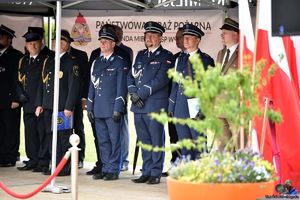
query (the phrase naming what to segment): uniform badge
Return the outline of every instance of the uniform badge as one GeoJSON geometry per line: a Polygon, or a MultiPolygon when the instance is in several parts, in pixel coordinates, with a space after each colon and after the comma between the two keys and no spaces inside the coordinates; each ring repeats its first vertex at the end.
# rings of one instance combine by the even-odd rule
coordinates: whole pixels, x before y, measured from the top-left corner
{"type": "Polygon", "coordinates": [[[73,67],[73,72],[75,76],[79,76],[79,66],[75,65],[73,67]]]}
{"type": "Polygon", "coordinates": [[[61,71],[59,71],[59,78],[62,78],[63,76],[63,72],[61,71]]]}

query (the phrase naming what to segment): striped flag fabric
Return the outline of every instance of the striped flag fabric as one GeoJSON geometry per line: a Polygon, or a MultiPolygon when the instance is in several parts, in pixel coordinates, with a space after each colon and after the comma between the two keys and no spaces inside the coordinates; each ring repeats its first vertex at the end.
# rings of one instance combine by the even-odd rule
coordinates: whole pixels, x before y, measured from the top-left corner
{"type": "MultiPolygon", "coordinates": [[[[300,42],[299,38],[287,36],[283,37],[273,37],[271,34],[271,0],[261,0],[259,3],[257,15],[258,21],[257,27],[258,25],[256,44],[256,61],[265,60],[265,65],[261,75],[267,78],[268,70],[272,64],[276,64],[277,68],[274,75],[263,89],[261,94],[259,97],[261,102],[263,102],[263,98],[268,97],[272,102],[274,109],[280,111],[283,119],[281,123],[275,125],[275,131],[267,131],[265,140],[264,157],[271,161],[275,160],[276,167],[280,166],[280,174],[281,182],[290,179],[299,191],[300,187],[300,117],[299,84],[299,52],[300,42]]],[[[260,139],[261,127],[256,126],[258,133],[258,139],[260,139]]]]}

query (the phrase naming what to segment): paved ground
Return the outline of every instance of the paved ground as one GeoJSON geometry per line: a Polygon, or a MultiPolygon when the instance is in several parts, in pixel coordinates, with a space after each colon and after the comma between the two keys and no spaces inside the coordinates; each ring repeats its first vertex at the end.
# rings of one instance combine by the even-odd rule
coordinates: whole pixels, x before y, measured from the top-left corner
{"type": "MultiPolygon", "coordinates": [[[[157,200],[168,200],[165,179],[166,178],[162,178],[161,183],[157,185],[136,184],[129,180],[135,177],[131,171],[122,172],[119,180],[115,181],[92,180],[92,177],[85,175],[85,172],[91,169],[92,165],[89,163],[85,163],[85,168],[79,170],[79,192],[78,199],[83,200],[87,199],[90,200],[157,200]]],[[[15,168],[0,168],[0,180],[12,190],[15,192],[22,194],[29,193],[40,185],[47,177],[39,173],[27,172],[20,171],[15,168]]],[[[71,193],[59,194],[41,192],[30,199],[41,200],[66,200],[71,199],[71,193]]],[[[60,177],[56,178],[56,185],[65,186],[71,186],[70,182],[71,178],[70,176],[66,177],[60,177]]],[[[7,200],[16,199],[11,197],[2,190],[0,188],[0,200],[7,200]]],[[[135,176],[139,176],[139,172],[137,172],[135,176]]],[[[16,166],[20,166],[19,162],[16,166]]]]}

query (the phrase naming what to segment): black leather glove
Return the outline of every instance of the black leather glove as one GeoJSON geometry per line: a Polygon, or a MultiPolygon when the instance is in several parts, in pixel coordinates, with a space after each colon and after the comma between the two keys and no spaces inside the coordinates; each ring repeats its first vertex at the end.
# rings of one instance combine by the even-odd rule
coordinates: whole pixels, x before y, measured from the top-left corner
{"type": "Polygon", "coordinates": [[[113,114],[112,118],[114,122],[119,123],[121,119],[121,113],[116,111],[114,111],[113,114]]]}
{"type": "Polygon", "coordinates": [[[88,111],[87,114],[88,118],[90,122],[90,123],[94,124],[95,122],[94,113],[92,111],[88,111]]]}
{"type": "Polygon", "coordinates": [[[131,100],[133,103],[135,105],[139,108],[141,109],[144,105],[144,103],[140,97],[139,97],[137,93],[132,93],[131,96],[131,100]]]}
{"type": "Polygon", "coordinates": [[[137,93],[132,93],[131,96],[131,100],[135,105],[140,99],[140,98],[137,93]]]}
{"type": "Polygon", "coordinates": [[[201,120],[205,119],[205,117],[203,113],[201,111],[200,109],[195,118],[196,119],[200,119],[201,120]]]}
{"type": "Polygon", "coordinates": [[[168,117],[174,117],[174,113],[172,112],[168,112],[168,117]]]}

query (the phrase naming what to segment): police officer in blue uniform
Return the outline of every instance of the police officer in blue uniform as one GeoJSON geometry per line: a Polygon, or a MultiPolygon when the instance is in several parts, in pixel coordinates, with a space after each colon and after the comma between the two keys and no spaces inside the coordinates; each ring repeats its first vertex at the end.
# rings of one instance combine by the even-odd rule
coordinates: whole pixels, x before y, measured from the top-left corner
{"type": "Polygon", "coordinates": [[[18,63],[23,54],[19,51],[13,48],[12,44],[13,38],[17,36],[14,35],[15,31],[1,24],[0,29],[0,83],[1,87],[0,92],[0,167],[10,167],[15,166],[16,161],[19,154],[20,128],[20,115],[21,111],[19,98],[17,94],[17,75],[18,63]]]}
{"type": "MultiPolygon", "coordinates": [[[[94,122],[92,121],[91,120],[91,125],[93,133],[95,146],[96,150],[97,156],[96,166],[91,170],[85,173],[88,175],[101,174],[102,169],[102,165],[100,152],[98,144],[97,136],[94,122]]],[[[119,56],[126,60],[129,67],[131,67],[132,63],[132,61],[129,53],[118,45],[115,45],[114,49],[114,53],[119,56]]],[[[91,67],[93,63],[97,58],[102,56],[100,48],[95,48],[91,53],[89,61],[89,66],[91,67]]],[[[116,29],[114,25],[108,24],[106,24],[102,26],[101,29],[109,29],[114,32],[116,33],[116,29]]],[[[126,130],[126,120],[122,125],[123,125],[123,127],[122,131],[126,130]]],[[[128,136],[128,132],[126,133],[124,132],[125,136],[127,134],[128,136]]],[[[126,117],[126,113],[123,117],[125,118],[126,117]]],[[[122,138],[122,141],[127,140],[122,138]]],[[[90,76],[90,74],[88,74],[88,79],[90,76]]],[[[90,70],[87,72],[90,73],[90,70]]],[[[115,42],[118,43],[118,41],[115,42]]]]}
{"type": "MultiPolygon", "coordinates": [[[[207,54],[202,52],[198,47],[202,36],[203,38],[204,34],[198,27],[191,24],[187,24],[183,26],[184,47],[186,50],[186,54],[181,54],[178,59],[177,65],[175,67],[178,72],[182,73],[184,77],[189,76],[192,78],[194,77],[194,72],[191,64],[189,61],[189,56],[199,55],[206,70],[208,66],[214,66],[214,60],[207,54]]],[[[179,83],[174,82],[172,86],[171,95],[170,93],[168,111],[170,115],[179,118],[189,118],[190,116],[187,101],[188,97],[184,95],[183,89],[183,85],[179,83]]],[[[192,129],[185,125],[176,124],[176,128],[179,140],[186,139],[191,139],[196,140],[201,134],[192,129]]],[[[182,155],[190,155],[193,160],[199,157],[199,153],[196,149],[192,150],[188,150],[185,148],[181,149],[182,155]]],[[[200,111],[196,117],[203,118],[200,111]]]]}
{"type": "MultiPolygon", "coordinates": [[[[169,79],[167,75],[168,69],[173,66],[174,60],[173,54],[164,49],[161,45],[162,34],[166,31],[160,24],[150,21],[144,25],[145,32],[144,37],[146,49],[139,51],[131,71],[128,75],[128,92],[130,93],[132,104],[131,111],[134,112],[134,121],[138,140],[145,144],[162,147],[164,146],[164,132],[163,125],[150,118],[149,113],[154,112],[160,112],[161,109],[167,109],[168,103],[168,85],[169,79]]],[[[161,152],[152,152],[142,149],[142,160],[143,158],[142,175],[138,178],[131,181],[138,183],[158,184],[162,173],[164,158],[164,154],[161,152]]]]}
{"type": "Polygon", "coordinates": [[[99,33],[99,38],[101,53],[101,57],[99,57],[93,62],[91,70],[91,80],[89,89],[87,110],[90,121],[95,121],[95,125],[97,136],[98,145],[100,149],[101,159],[103,165],[101,173],[92,175],[94,179],[113,180],[118,179],[122,164],[121,159],[121,139],[122,135],[121,131],[122,123],[122,117],[126,112],[126,101],[127,93],[126,82],[128,66],[127,62],[113,51],[116,44],[117,36],[112,30],[104,28],[99,33]]]}
{"type": "Polygon", "coordinates": [[[41,117],[37,118],[35,115],[37,90],[39,85],[42,72],[43,64],[45,60],[54,55],[54,52],[50,51],[42,51],[43,44],[42,41],[42,37],[40,33],[42,28],[38,27],[28,27],[28,31],[23,35],[26,41],[26,48],[28,53],[20,59],[19,66],[18,75],[19,85],[23,91],[23,95],[27,98],[23,102],[23,117],[25,129],[25,146],[26,154],[30,161],[27,161],[25,166],[20,167],[16,168],[23,171],[26,170],[32,170],[35,172],[41,172],[49,167],[49,162],[50,158],[45,158],[42,153],[46,147],[44,146],[45,142],[45,134],[44,127],[42,127],[42,121],[41,117]]]}

